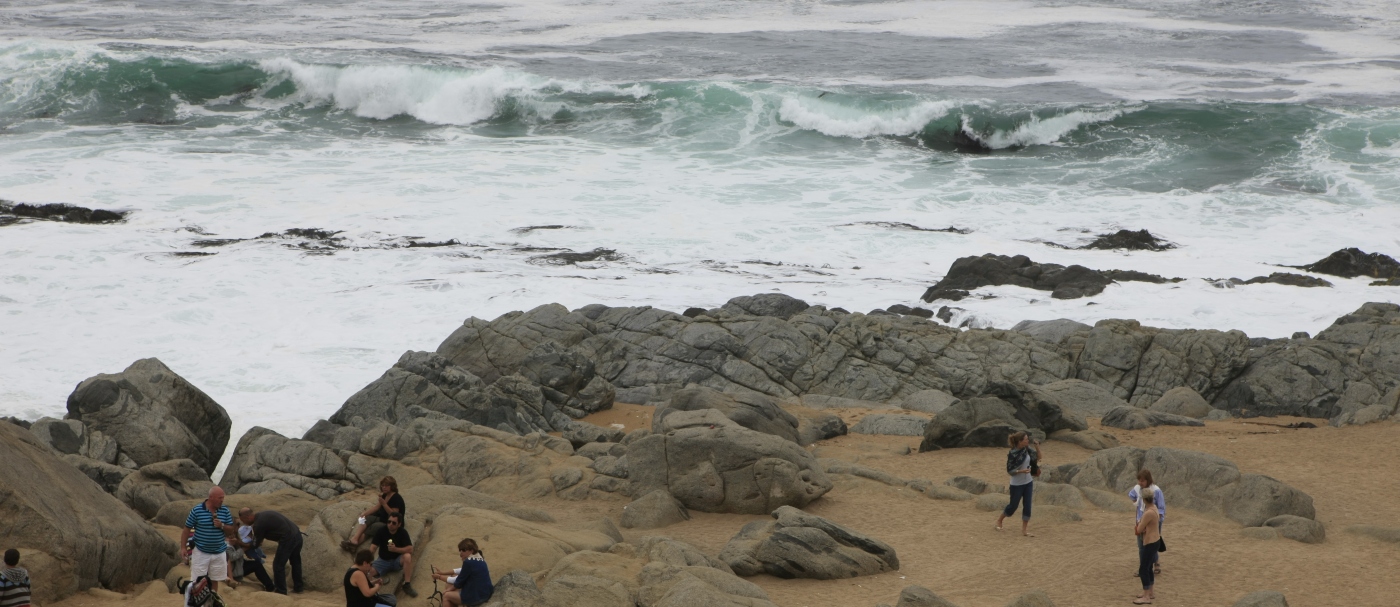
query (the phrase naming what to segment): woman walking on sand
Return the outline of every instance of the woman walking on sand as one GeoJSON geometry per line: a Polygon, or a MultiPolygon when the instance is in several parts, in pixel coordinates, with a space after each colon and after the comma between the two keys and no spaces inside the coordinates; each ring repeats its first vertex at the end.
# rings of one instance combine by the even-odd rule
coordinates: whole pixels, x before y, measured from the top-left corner
{"type": "Polygon", "coordinates": [[[1135,527],[1135,533],[1140,537],[1139,560],[1139,574],[1143,591],[1132,603],[1140,605],[1151,604],[1155,597],[1154,586],[1155,578],[1153,565],[1159,550],[1159,542],[1161,538],[1159,529],[1160,513],[1156,504],[1151,500],[1145,500],[1143,515],[1135,527]]]}
{"type": "Polygon", "coordinates": [[[1010,502],[996,521],[996,529],[1001,530],[1005,518],[1015,513],[1019,503],[1023,503],[1022,514],[1022,536],[1033,537],[1028,531],[1028,526],[1032,513],[1032,501],[1034,486],[1034,478],[1033,471],[1038,471],[1040,457],[1039,442],[1033,442],[1027,432],[1016,432],[1008,437],[1008,443],[1011,449],[1008,454],[1006,467],[1010,480],[1010,502]]]}

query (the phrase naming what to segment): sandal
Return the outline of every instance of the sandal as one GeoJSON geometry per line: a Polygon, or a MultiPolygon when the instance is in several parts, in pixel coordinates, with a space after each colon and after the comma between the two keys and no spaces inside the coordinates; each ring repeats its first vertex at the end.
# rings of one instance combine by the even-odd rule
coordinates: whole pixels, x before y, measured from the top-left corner
{"type": "Polygon", "coordinates": [[[1132,603],[1136,605],[1148,605],[1152,604],[1152,599],[1146,599],[1138,598],[1140,599],[1135,599],[1132,603]]]}

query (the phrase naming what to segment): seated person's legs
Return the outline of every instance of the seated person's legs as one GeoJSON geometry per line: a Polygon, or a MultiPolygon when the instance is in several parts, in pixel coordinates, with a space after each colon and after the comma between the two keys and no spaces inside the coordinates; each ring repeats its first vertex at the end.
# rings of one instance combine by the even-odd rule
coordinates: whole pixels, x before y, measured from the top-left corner
{"type": "Polygon", "coordinates": [[[443,596],[443,605],[446,607],[458,607],[461,605],[460,590],[450,590],[452,591],[445,592],[443,596]]]}

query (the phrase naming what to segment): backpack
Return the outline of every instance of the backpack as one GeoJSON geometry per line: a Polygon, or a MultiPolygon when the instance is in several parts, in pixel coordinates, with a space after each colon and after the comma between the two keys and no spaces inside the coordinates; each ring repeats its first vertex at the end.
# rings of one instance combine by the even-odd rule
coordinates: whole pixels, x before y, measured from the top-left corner
{"type": "Polygon", "coordinates": [[[216,596],[210,584],[207,576],[202,576],[193,581],[185,583],[187,600],[186,607],[203,607],[209,604],[216,596]]]}

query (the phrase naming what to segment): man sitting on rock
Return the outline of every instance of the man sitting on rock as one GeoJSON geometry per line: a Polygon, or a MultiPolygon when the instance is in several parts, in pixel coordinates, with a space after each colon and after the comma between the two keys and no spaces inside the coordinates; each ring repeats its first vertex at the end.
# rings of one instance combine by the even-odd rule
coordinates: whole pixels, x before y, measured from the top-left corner
{"type": "Polygon", "coordinates": [[[404,529],[402,515],[398,513],[391,513],[385,526],[373,537],[371,550],[376,552],[377,556],[371,565],[381,576],[391,571],[402,570],[404,579],[401,588],[404,593],[411,597],[417,597],[417,592],[411,585],[413,570],[413,548],[411,539],[406,529],[404,529]]]}
{"type": "Polygon", "coordinates": [[[267,510],[255,513],[252,509],[244,507],[239,513],[239,519],[243,524],[251,527],[252,541],[247,543],[253,548],[260,547],[264,541],[270,540],[278,544],[273,560],[273,570],[272,579],[268,580],[260,562],[253,562],[248,565],[267,588],[280,594],[287,594],[286,573],[286,564],[291,563],[292,593],[301,593],[304,589],[301,558],[302,542],[302,534],[298,526],[285,516],[275,511],[267,510]]]}
{"type": "Polygon", "coordinates": [[[191,578],[196,579],[208,575],[212,590],[217,591],[218,582],[228,580],[228,567],[226,533],[237,531],[231,512],[223,503],[225,495],[221,487],[215,486],[210,489],[207,500],[194,506],[187,517],[180,541],[184,556],[190,558],[191,578]],[[194,546],[189,548],[189,540],[193,534],[194,546]]]}
{"type": "Polygon", "coordinates": [[[30,579],[26,569],[19,566],[20,554],[18,550],[12,548],[5,551],[4,556],[5,569],[0,572],[0,606],[7,607],[28,607],[30,603],[30,579]]]}

